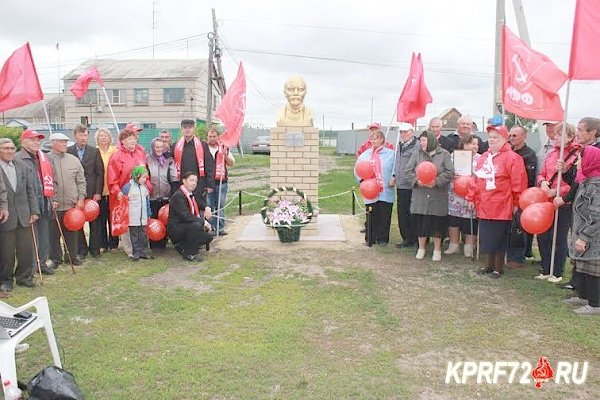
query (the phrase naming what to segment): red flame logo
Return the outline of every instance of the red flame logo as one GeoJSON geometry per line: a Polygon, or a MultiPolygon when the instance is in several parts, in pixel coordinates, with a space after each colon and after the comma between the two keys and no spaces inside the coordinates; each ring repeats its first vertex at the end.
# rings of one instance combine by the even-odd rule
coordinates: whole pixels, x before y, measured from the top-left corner
{"type": "Polygon", "coordinates": [[[537,366],[532,370],[531,375],[535,382],[535,387],[539,389],[541,388],[543,383],[548,381],[554,377],[554,372],[547,359],[547,357],[541,356],[538,361],[537,366]]]}

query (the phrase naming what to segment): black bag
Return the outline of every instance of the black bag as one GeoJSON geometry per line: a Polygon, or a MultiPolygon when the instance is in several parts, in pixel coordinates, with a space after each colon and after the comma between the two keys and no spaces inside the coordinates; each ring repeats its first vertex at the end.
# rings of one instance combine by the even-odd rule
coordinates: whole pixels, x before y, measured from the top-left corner
{"type": "Polygon", "coordinates": [[[521,210],[519,209],[514,215],[511,223],[509,241],[509,248],[521,248],[525,247],[526,243],[526,234],[523,230],[520,223],[521,210]]]}
{"type": "Polygon", "coordinates": [[[77,385],[74,376],[70,373],[56,366],[49,366],[36,375],[27,385],[27,390],[30,400],[83,400],[84,397],[77,385]]]}

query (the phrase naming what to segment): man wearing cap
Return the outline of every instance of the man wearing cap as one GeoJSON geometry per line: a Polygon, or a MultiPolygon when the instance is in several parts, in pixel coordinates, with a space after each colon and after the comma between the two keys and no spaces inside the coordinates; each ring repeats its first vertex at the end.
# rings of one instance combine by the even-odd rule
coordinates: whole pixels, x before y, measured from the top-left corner
{"type": "MultiPolygon", "coordinates": [[[[400,123],[398,130],[399,138],[396,155],[394,173],[393,177],[395,180],[397,196],[397,215],[398,225],[403,241],[396,244],[396,248],[414,247],[416,243],[416,233],[412,223],[410,210],[412,193],[412,185],[408,182],[405,171],[406,166],[413,153],[419,149],[419,142],[414,135],[414,130],[412,125],[408,123],[400,123]]],[[[440,132],[441,130],[441,119],[440,121],[440,132]]]]}
{"type": "Polygon", "coordinates": [[[198,175],[198,183],[193,193],[198,200],[200,195],[205,198],[205,192],[210,193],[215,190],[214,165],[211,161],[211,157],[210,150],[207,143],[198,139],[195,135],[195,122],[190,119],[184,119],[181,123],[182,138],[177,141],[173,150],[174,159],[180,178],[186,172],[191,171],[198,175]]]}
{"type": "MultiPolygon", "coordinates": [[[[86,191],[86,182],[83,168],[80,161],[77,157],[67,153],[67,145],[69,138],[65,135],[61,133],[52,133],[49,138],[51,142],[51,150],[48,157],[52,163],[54,169],[55,185],[55,196],[53,199],[53,209],[55,212],[55,219],[50,225],[50,258],[55,264],[60,264],[60,238],[61,236],[58,224],[60,224],[69,254],[74,265],[81,265],[81,259],[77,258],[78,252],[78,239],[77,232],[68,231],[63,223],[64,215],[68,210],[76,207],[83,208],[86,191]]],[[[64,258],[68,262],[68,256],[64,258]]]]}
{"type": "Polygon", "coordinates": [[[9,217],[4,223],[0,224],[0,291],[7,292],[11,291],[13,287],[13,278],[17,285],[32,288],[36,286],[32,279],[33,275],[32,265],[34,252],[30,227],[39,217],[39,210],[34,187],[33,171],[21,160],[15,159],[16,147],[10,138],[0,138],[0,173],[6,186],[9,217]],[[16,256],[18,264],[15,271],[15,256],[16,256]]]}
{"type": "Polygon", "coordinates": [[[556,136],[561,134],[555,130],[557,123],[556,121],[545,121],[541,124],[545,127],[545,131],[548,138],[547,142],[545,143],[537,154],[537,171],[540,171],[545,159],[548,154],[554,150],[556,138],[558,137],[556,136]]]}
{"type": "MultiPolygon", "coordinates": [[[[15,158],[24,161],[30,168],[33,172],[34,186],[40,212],[39,218],[33,225],[35,232],[38,249],[38,256],[43,274],[50,275],[54,273],[53,268],[58,267],[53,263],[49,267],[47,264],[49,253],[49,225],[52,220],[52,200],[55,191],[54,182],[54,177],[52,164],[47,155],[40,150],[43,135],[33,130],[25,130],[21,135],[20,139],[22,148],[15,156],[15,158]]],[[[37,260],[33,260],[33,271],[37,270],[37,260]]]]}
{"type": "MultiPolygon", "coordinates": [[[[381,124],[377,122],[375,122],[370,124],[367,128],[369,132],[369,136],[365,142],[360,146],[356,153],[356,158],[357,158],[365,151],[371,148],[372,147],[371,142],[371,135],[375,132],[379,131],[381,128],[381,124]]],[[[394,150],[394,145],[386,141],[385,143],[385,147],[394,150]]]]}
{"type": "MultiPolygon", "coordinates": [[[[76,124],[73,133],[75,144],[67,148],[67,153],[74,155],[79,159],[83,167],[86,183],[86,199],[91,199],[99,203],[101,198],[104,185],[104,166],[100,152],[96,147],[88,145],[88,139],[89,135],[87,126],[80,124],[76,124]]],[[[78,233],[78,245],[79,257],[84,260],[87,255],[88,251],[92,257],[100,257],[100,244],[98,219],[88,222],[89,230],[89,244],[86,240],[83,228],[78,233]]]]}

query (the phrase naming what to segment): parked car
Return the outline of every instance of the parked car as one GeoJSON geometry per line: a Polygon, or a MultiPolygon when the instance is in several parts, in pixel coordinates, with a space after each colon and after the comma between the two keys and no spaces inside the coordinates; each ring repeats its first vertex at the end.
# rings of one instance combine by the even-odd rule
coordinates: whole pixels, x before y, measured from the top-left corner
{"type": "MultiPolygon", "coordinates": [[[[49,153],[51,149],[51,143],[49,140],[45,140],[47,141],[42,142],[41,146],[41,150],[46,153],[49,153]]],[[[70,140],[67,143],[68,146],[71,146],[75,144],[75,142],[70,140]]]]}
{"type": "Polygon", "coordinates": [[[257,136],[251,146],[252,152],[254,154],[270,154],[270,136],[257,136]]]}

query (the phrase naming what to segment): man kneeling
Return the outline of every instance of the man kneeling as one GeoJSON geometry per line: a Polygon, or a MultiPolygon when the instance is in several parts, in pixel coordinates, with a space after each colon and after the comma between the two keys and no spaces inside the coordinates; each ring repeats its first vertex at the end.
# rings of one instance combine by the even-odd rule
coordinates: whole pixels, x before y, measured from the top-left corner
{"type": "Polygon", "coordinates": [[[176,249],[182,254],[183,258],[189,261],[202,261],[202,257],[197,253],[200,247],[212,241],[212,237],[208,232],[210,225],[207,221],[212,217],[211,208],[206,206],[206,200],[202,197],[197,201],[193,194],[198,182],[198,178],[195,172],[188,171],[183,173],[181,186],[170,198],[169,205],[168,234],[176,249]]]}

